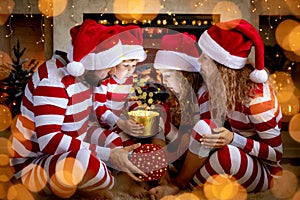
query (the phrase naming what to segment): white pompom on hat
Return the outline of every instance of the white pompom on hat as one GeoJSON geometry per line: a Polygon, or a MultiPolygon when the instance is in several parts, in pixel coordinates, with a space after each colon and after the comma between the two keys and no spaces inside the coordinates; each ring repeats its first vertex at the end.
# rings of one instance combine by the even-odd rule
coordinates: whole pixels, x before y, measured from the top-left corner
{"type": "Polygon", "coordinates": [[[112,26],[106,26],[98,24],[95,20],[86,19],[81,25],[75,26],[70,30],[70,34],[72,39],[69,47],[68,54],[68,58],[71,62],[67,64],[67,70],[69,74],[76,77],[83,75],[85,70],[98,70],[110,68],[119,64],[122,62],[122,54],[123,56],[122,46],[119,38],[118,37],[118,31],[116,27],[112,26]]]}
{"type": "Polygon", "coordinates": [[[258,32],[255,27],[254,27],[244,19],[238,19],[230,21],[219,23],[211,27],[202,34],[199,39],[198,43],[202,51],[214,60],[219,63],[229,68],[234,69],[240,69],[244,67],[247,61],[249,55],[251,51],[251,48],[254,44],[255,50],[255,65],[256,69],[250,74],[250,78],[253,82],[260,83],[266,82],[268,78],[268,75],[264,68],[264,44],[258,32]]]}
{"type": "Polygon", "coordinates": [[[159,69],[168,69],[185,71],[192,72],[200,72],[200,65],[198,61],[200,54],[198,45],[195,36],[187,33],[177,33],[175,34],[171,34],[163,36],[161,42],[160,46],[160,50],[157,51],[154,62],[154,68],[159,69]]]}
{"type": "Polygon", "coordinates": [[[143,62],[147,57],[147,55],[143,47],[143,36],[142,29],[138,26],[134,25],[124,26],[117,26],[120,33],[118,35],[122,43],[124,60],[130,60],[135,59],[139,61],[137,62],[143,62]]]}

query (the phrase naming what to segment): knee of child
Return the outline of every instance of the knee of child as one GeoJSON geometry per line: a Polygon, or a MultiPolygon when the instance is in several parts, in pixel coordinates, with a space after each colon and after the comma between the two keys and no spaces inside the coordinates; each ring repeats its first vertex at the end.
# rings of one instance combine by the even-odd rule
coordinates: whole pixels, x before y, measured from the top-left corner
{"type": "Polygon", "coordinates": [[[194,130],[199,134],[202,136],[205,134],[212,134],[212,129],[215,128],[216,128],[216,126],[214,122],[208,119],[202,119],[204,120],[199,120],[194,127],[194,130]]]}

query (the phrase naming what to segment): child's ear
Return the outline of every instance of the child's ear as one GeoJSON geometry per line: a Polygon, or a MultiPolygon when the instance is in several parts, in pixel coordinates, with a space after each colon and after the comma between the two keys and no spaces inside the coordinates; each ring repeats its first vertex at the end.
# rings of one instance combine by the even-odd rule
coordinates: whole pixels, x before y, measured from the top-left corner
{"type": "Polygon", "coordinates": [[[116,66],[114,66],[114,68],[113,66],[109,72],[110,75],[115,75],[116,73],[116,66]]]}

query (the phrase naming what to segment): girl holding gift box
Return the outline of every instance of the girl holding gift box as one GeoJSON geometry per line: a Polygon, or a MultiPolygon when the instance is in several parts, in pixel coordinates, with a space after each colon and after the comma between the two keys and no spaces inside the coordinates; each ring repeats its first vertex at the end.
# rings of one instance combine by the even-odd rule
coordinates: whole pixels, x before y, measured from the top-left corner
{"type": "Polygon", "coordinates": [[[217,175],[221,175],[231,181],[235,181],[240,187],[249,192],[265,191],[271,187],[272,179],[279,175],[281,170],[280,163],[282,155],[282,143],[280,134],[281,120],[281,110],[272,88],[267,82],[268,76],[264,68],[264,44],[258,32],[253,26],[243,19],[239,19],[216,24],[203,33],[198,42],[202,52],[199,61],[201,65],[201,73],[204,79],[205,83],[200,90],[199,99],[201,115],[206,115],[194,127],[185,161],[178,175],[172,178],[167,178],[164,184],[150,190],[151,199],[159,199],[163,196],[176,193],[189,185],[201,188],[205,182],[212,183],[217,175]],[[255,68],[246,62],[253,44],[255,48],[255,68]],[[229,124],[228,128],[223,127],[226,120],[229,124]]]}

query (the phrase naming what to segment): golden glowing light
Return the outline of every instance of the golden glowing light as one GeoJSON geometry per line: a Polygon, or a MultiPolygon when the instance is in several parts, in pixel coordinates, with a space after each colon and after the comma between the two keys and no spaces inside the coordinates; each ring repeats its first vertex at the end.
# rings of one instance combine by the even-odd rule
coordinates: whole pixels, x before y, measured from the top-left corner
{"type": "Polygon", "coordinates": [[[294,14],[292,15],[300,15],[299,2],[300,1],[295,1],[291,0],[287,1],[285,0],[285,4],[287,5],[290,12],[294,14]]]}
{"type": "Polygon", "coordinates": [[[300,122],[299,124],[300,120],[300,113],[298,113],[293,116],[289,122],[289,133],[292,139],[293,138],[295,141],[300,142],[300,122]]]}
{"type": "Polygon", "coordinates": [[[12,0],[1,0],[0,3],[0,25],[4,25],[6,22],[8,18],[12,12],[14,8],[15,4],[16,3],[12,0]]]}
{"type": "Polygon", "coordinates": [[[147,1],[141,0],[115,0],[113,5],[113,9],[116,17],[120,20],[124,20],[124,23],[128,23],[127,19],[128,20],[133,20],[131,19],[137,20],[144,23],[144,24],[149,23],[155,18],[159,12],[160,8],[160,1],[158,0],[147,1]]]}
{"type": "Polygon", "coordinates": [[[172,195],[167,195],[165,196],[160,199],[161,200],[176,200],[176,196],[172,195]]]}
{"type": "Polygon", "coordinates": [[[68,2],[66,1],[68,0],[39,0],[38,3],[38,7],[41,12],[46,16],[49,17],[54,17],[58,16],[63,13],[66,8],[68,2]]]}
{"type": "Polygon", "coordinates": [[[45,187],[47,183],[47,176],[45,170],[41,167],[37,165],[31,171],[22,176],[22,182],[25,187],[30,191],[33,192],[37,192],[42,191],[45,187]]]}
{"type": "Polygon", "coordinates": [[[222,13],[221,17],[221,21],[229,21],[234,19],[243,18],[242,15],[241,10],[240,12],[239,6],[238,6],[234,3],[230,1],[219,1],[215,6],[213,9],[212,14],[218,14],[222,13]]]}
{"type": "Polygon", "coordinates": [[[300,190],[298,190],[293,197],[292,200],[299,200],[300,198],[300,190]]]}
{"type": "Polygon", "coordinates": [[[9,165],[9,156],[5,154],[0,154],[0,168],[1,166],[5,166],[9,165]]]}
{"type": "Polygon", "coordinates": [[[204,193],[208,200],[209,199],[214,199],[227,200],[236,198],[236,197],[239,193],[239,191],[241,187],[238,183],[227,175],[223,174],[225,175],[215,175],[209,178],[207,182],[204,185],[204,193]]]}
{"type": "Polygon", "coordinates": [[[0,167],[0,182],[6,182],[10,181],[13,176],[13,173],[10,166],[8,165],[4,167],[0,167]]]}
{"type": "Polygon", "coordinates": [[[184,193],[179,195],[178,195],[176,199],[177,200],[200,200],[195,194],[191,193],[184,193]]]}
{"type": "Polygon", "coordinates": [[[8,77],[12,69],[11,65],[12,63],[12,61],[9,55],[6,53],[2,51],[0,51],[0,81],[3,80],[8,77]]]}
{"type": "Polygon", "coordinates": [[[273,178],[273,185],[271,189],[271,191],[276,198],[283,199],[287,199],[292,197],[295,193],[297,189],[298,182],[297,178],[295,174],[287,170],[283,170],[282,173],[282,175],[277,178],[273,178]]]}
{"type": "Polygon", "coordinates": [[[12,155],[12,145],[10,140],[4,137],[0,137],[0,154],[2,154],[10,156],[12,155]]]}
{"type": "Polygon", "coordinates": [[[282,114],[288,117],[288,116],[292,116],[298,113],[300,109],[300,107],[298,99],[296,95],[292,94],[292,95],[287,102],[281,103],[281,106],[282,114]]]}
{"type": "Polygon", "coordinates": [[[273,84],[275,84],[277,92],[276,95],[279,103],[289,102],[293,95],[294,90],[295,88],[294,83],[292,79],[291,74],[285,72],[277,71],[271,75],[273,82],[273,84]]]}
{"type": "Polygon", "coordinates": [[[12,185],[12,183],[10,182],[0,182],[0,199],[7,199],[7,194],[8,190],[12,185]]]}
{"type": "MultiPolygon", "coordinates": [[[[278,44],[284,49],[288,51],[294,51],[294,49],[297,50],[295,45],[300,40],[296,39],[295,41],[295,36],[293,36],[298,34],[294,31],[294,28],[299,26],[299,24],[297,21],[290,19],[286,19],[288,20],[285,20],[278,25],[275,31],[275,37],[278,44]]],[[[299,48],[298,45],[297,46],[297,48],[299,48]]],[[[297,28],[296,31],[298,30],[297,28]]]]}
{"type": "Polygon", "coordinates": [[[60,184],[60,181],[58,181],[57,176],[55,173],[51,178],[50,183],[50,187],[53,193],[57,196],[63,198],[68,198],[72,196],[76,191],[77,187],[74,186],[66,188],[66,187],[60,184]]]}
{"type": "Polygon", "coordinates": [[[0,103],[0,131],[4,131],[5,130],[9,127],[10,127],[10,126],[12,119],[12,115],[10,109],[5,105],[1,105],[0,103]]]}
{"type": "Polygon", "coordinates": [[[7,195],[7,199],[11,200],[16,199],[21,200],[19,199],[34,200],[34,198],[32,194],[21,184],[16,184],[9,187],[7,195]]]}
{"type": "Polygon", "coordinates": [[[61,160],[57,163],[56,170],[56,175],[57,179],[60,183],[61,184],[66,187],[76,187],[79,182],[81,182],[82,179],[84,174],[83,166],[82,165],[77,159],[73,158],[66,158],[61,160]]]}

